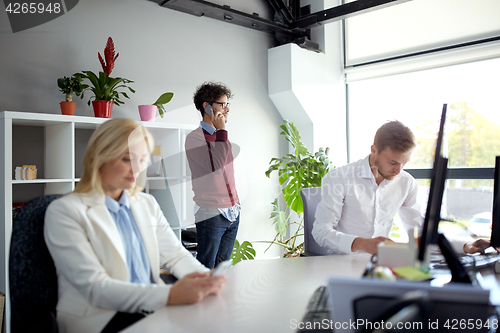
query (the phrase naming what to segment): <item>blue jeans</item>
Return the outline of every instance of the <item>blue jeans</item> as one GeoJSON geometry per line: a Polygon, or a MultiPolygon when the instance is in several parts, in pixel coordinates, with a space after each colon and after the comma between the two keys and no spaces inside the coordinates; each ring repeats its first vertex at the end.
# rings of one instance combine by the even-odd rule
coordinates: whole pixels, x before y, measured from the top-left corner
{"type": "Polygon", "coordinates": [[[196,237],[197,243],[197,258],[202,264],[211,269],[215,267],[219,262],[230,259],[237,233],[239,224],[239,215],[236,221],[232,222],[223,217],[217,209],[205,208],[200,208],[195,215],[196,227],[197,233],[196,237]]]}

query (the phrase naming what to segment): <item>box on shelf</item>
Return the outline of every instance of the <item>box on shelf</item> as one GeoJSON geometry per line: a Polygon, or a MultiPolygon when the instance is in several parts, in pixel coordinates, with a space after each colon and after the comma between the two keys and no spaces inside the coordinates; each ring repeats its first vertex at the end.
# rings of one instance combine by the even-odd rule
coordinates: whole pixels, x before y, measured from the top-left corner
{"type": "Polygon", "coordinates": [[[32,180],[37,179],[37,172],[36,165],[24,165],[21,167],[16,167],[15,172],[15,179],[18,180],[32,180]]]}
{"type": "Polygon", "coordinates": [[[150,177],[162,177],[161,170],[162,150],[162,146],[160,145],[155,145],[153,150],[151,154],[151,165],[148,167],[147,172],[147,176],[150,177]]]}

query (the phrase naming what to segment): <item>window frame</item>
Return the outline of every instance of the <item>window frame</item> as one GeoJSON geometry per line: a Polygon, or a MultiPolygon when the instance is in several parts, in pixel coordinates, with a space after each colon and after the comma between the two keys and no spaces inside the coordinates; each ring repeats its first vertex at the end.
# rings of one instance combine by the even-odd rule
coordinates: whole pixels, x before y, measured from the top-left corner
{"type": "MultiPolygon", "coordinates": [[[[447,180],[451,179],[456,180],[494,180],[494,171],[495,167],[464,167],[452,168],[448,167],[447,176],[447,180]]],[[[348,77],[348,71],[350,67],[346,65],[345,56],[345,40],[346,36],[345,31],[345,25],[342,30],[344,45],[344,71],[346,107],[346,140],[347,162],[352,163],[350,139],[351,133],[350,129],[352,125],[350,114],[350,105],[349,100],[350,94],[348,77]]],[[[410,168],[404,170],[412,175],[416,179],[431,179],[431,174],[432,168],[410,168]]],[[[450,47],[455,52],[468,52],[468,47],[472,44],[485,44],[492,41],[499,42],[500,36],[485,40],[479,40],[450,47]]],[[[434,49],[406,56],[402,56],[402,58],[413,58],[417,60],[425,56],[442,51],[441,49],[434,49]]],[[[381,59],[374,62],[381,63],[390,62],[395,59],[381,59]]],[[[453,65],[465,64],[471,61],[463,58],[463,60],[453,65]]],[[[410,73],[416,70],[410,67],[405,73],[410,73]]],[[[440,68],[448,65],[438,65],[433,68],[440,68]]],[[[478,59],[475,61],[481,61],[487,59],[478,59]]],[[[368,77],[365,79],[373,79],[373,77],[368,77]]],[[[492,59],[498,57],[490,57],[492,59]]],[[[362,64],[361,66],[370,64],[362,64]]],[[[386,76],[382,74],[380,77],[386,76]]]]}

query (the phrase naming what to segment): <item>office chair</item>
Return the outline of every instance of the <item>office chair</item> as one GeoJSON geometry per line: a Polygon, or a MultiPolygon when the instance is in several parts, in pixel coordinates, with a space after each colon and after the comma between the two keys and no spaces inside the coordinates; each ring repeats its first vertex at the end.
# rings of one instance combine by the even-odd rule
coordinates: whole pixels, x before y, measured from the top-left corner
{"type": "Polygon", "coordinates": [[[39,197],[29,201],[27,205],[20,210],[13,222],[10,250],[9,265],[10,296],[11,306],[11,333],[58,333],[56,318],[56,306],[58,298],[58,290],[56,270],[44,239],[44,219],[47,206],[61,195],[48,195],[39,197]]]}
{"type": "Polygon", "coordinates": [[[301,191],[301,197],[303,202],[304,214],[304,241],[305,251],[303,256],[313,256],[324,255],[328,254],[327,249],[321,246],[317,243],[312,235],[312,231],[313,225],[315,218],[315,214],[317,206],[321,200],[321,188],[317,187],[311,188],[303,188],[301,191]]]}

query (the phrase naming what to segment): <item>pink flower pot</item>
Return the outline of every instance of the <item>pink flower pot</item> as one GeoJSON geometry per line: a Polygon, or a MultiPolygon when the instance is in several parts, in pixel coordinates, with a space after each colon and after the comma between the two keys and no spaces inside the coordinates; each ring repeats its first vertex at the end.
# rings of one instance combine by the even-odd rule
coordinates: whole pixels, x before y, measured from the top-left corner
{"type": "Polygon", "coordinates": [[[114,103],[112,101],[100,100],[98,101],[92,101],[95,117],[106,118],[111,118],[112,108],[114,103]]]}
{"type": "Polygon", "coordinates": [[[157,106],[153,105],[138,105],[140,117],[142,121],[150,121],[154,123],[157,110],[157,106]]]}

